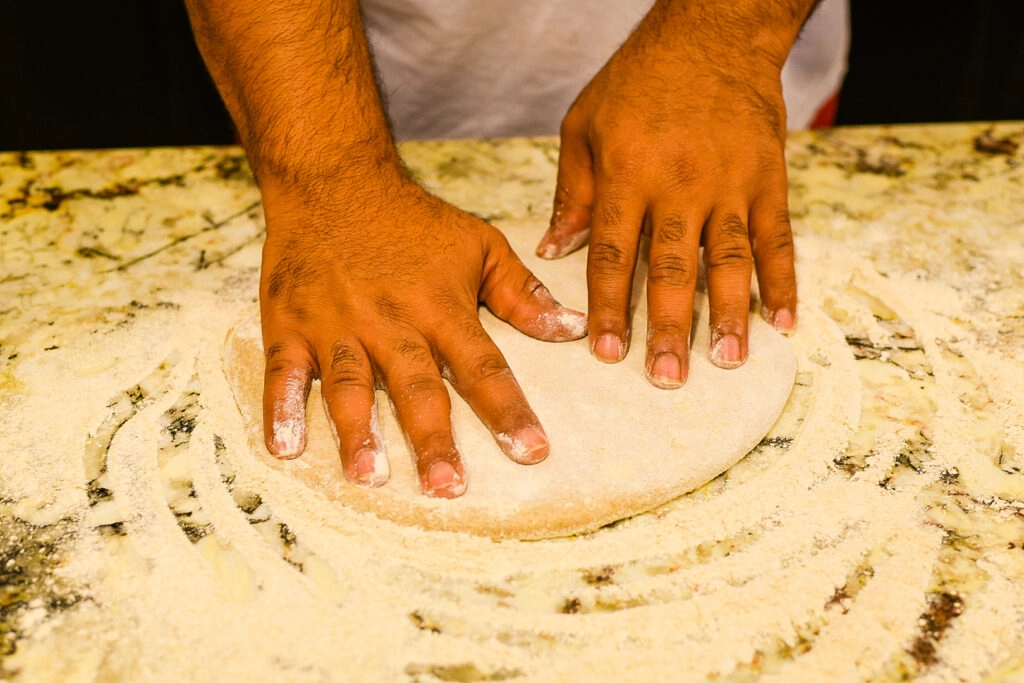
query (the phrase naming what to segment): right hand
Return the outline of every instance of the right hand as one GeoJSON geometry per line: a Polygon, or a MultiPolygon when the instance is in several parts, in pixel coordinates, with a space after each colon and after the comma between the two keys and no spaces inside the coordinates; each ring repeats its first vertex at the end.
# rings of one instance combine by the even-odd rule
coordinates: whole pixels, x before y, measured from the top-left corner
{"type": "Polygon", "coordinates": [[[465,472],[452,435],[450,398],[442,378],[449,380],[495,437],[507,457],[526,465],[544,460],[550,450],[547,437],[501,353],[481,326],[477,308],[481,301],[496,315],[530,336],[547,341],[568,341],[586,335],[585,314],[563,308],[515,255],[503,235],[491,225],[432,196],[395,167],[354,190],[351,183],[334,187],[326,180],[313,191],[284,184],[262,183],[267,229],[260,288],[262,328],[266,360],[264,392],[264,432],[268,450],[278,458],[297,458],[306,446],[305,405],[312,379],[320,378],[327,417],[335,429],[343,470],[358,485],[379,486],[387,480],[389,469],[377,423],[375,388],[385,388],[415,456],[422,492],[433,497],[457,497],[466,490],[465,472]]]}

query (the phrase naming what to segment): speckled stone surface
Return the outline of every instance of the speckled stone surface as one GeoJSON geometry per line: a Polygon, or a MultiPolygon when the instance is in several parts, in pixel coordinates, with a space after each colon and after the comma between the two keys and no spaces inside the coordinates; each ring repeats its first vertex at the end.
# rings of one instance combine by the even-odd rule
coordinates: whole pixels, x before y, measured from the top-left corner
{"type": "MultiPolygon", "coordinates": [[[[0,528],[0,672],[27,680],[152,679],[255,676],[285,680],[557,680],[623,680],[638,674],[650,680],[859,680],[1005,681],[1024,679],[1024,219],[1024,123],[845,129],[791,135],[788,154],[801,295],[798,384],[779,423],[746,460],[703,488],[655,511],[571,541],[503,542],[411,531],[330,507],[266,471],[245,448],[218,366],[224,331],[255,301],[263,219],[257,190],[240,149],[220,148],[0,154],[0,528]],[[260,620],[286,611],[289,617],[268,630],[260,620]]],[[[547,219],[557,160],[557,140],[409,142],[401,150],[415,177],[441,196],[491,221],[547,219]]]]}

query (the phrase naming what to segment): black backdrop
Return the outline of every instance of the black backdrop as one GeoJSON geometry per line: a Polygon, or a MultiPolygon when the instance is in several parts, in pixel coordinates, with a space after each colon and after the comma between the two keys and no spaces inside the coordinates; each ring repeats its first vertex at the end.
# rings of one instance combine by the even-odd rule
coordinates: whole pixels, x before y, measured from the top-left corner
{"type": "Polygon", "coordinates": [[[837,124],[909,123],[949,121],[1024,119],[1024,3],[1019,0],[897,0],[882,3],[876,0],[851,0],[852,40],[848,75],[841,95],[837,124]]]}
{"type": "MultiPolygon", "coordinates": [[[[0,16],[0,149],[48,149],[229,143],[234,139],[230,123],[195,48],[181,0],[95,0],[85,3],[8,2],[0,16]]],[[[1019,0],[895,0],[852,0],[853,39],[849,74],[841,96],[837,124],[853,124],[1010,119],[1024,119],[1024,3],[1019,0]]]]}

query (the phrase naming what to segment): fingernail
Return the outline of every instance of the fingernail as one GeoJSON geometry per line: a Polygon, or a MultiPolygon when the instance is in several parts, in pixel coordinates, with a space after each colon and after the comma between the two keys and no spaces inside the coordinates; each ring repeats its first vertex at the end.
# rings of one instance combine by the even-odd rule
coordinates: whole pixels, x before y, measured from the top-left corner
{"type": "Polygon", "coordinates": [[[741,351],[739,339],[736,335],[728,334],[720,337],[712,348],[711,355],[712,362],[719,367],[730,368],[736,367],[742,364],[743,360],[741,356],[741,351]]]}
{"type": "Polygon", "coordinates": [[[559,321],[562,326],[563,332],[572,339],[579,339],[586,335],[587,330],[588,318],[585,313],[564,307],[559,307],[559,321]]]}
{"type": "Polygon", "coordinates": [[[427,483],[426,494],[433,497],[454,498],[464,494],[466,487],[464,480],[457,472],[451,463],[442,460],[434,462],[429,468],[426,476],[427,483]]]}
{"type": "Polygon", "coordinates": [[[545,459],[549,452],[549,442],[544,432],[535,427],[526,427],[518,432],[514,437],[506,434],[497,434],[496,437],[501,444],[507,456],[515,462],[522,464],[535,464],[545,459]]]}
{"type": "Polygon", "coordinates": [[[682,368],[680,360],[675,354],[666,352],[658,355],[655,359],[652,365],[650,378],[653,384],[661,388],[675,388],[683,385],[682,376],[682,368]]]}
{"type": "Polygon", "coordinates": [[[538,256],[548,259],[560,258],[578,249],[589,239],[590,230],[588,229],[569,234],[557,234],[558,227],[552,226],[542,239],[535,252],[538,256]]]}
{"type": "Polygon", "coordinates": [[[587,318],[586,314],[559,305],[556,311],[543,313],[538,318],[544,338],[553,341],[567,341],[581,338],[587,334],[587,318]]]}
{"type": "Polygon", "coordinates": [[[770,320],[775,329],[783,333],[789,333],[793,331],[795,324],[795,320],[792,312],[788,308],[783,308],[776,311],[772,316],[770,320]]]}
{"type": "Polygon", "coordinates": [[[620,361],[623,354],[623,344],[617,336],[611,333],[602,334],[596,341],[593,350],[594,355],[601,361],[610,363],[620,361]]]}
{"type": "Polygon", "coordinates": [[[524,449],[523,455],[518,462],[533,464],[541,461],[548,456],[549,448],[549,443],[545,434],[539,429],[535,427],[527,427],[519,432],[518,436],[518,440],[522,445],[524,449]]]}
{"type": "Polygon", "coordinates": [[[306,438],[305,424],[303,419],[298,418],[275,420],[273,427],[273,441],[270,448],[271,453],[275,456],[282,459],[292,459],[298,457],[304,449],[306,438]]]}
{"type": "Polygon", "coordinates": [[[551,241],[546,236],[538,246],[535,252],[537,256],[547,259],[553,259],[559,257],[559,250],[558,245],[551,241]]]}
{"type": "Polygon", "coordinates": [[[555,219],[553,218],[551,224],[542,237],[535,251],[536,255],[540,257],[549,259],[557,257],[558,253],[558,244],[555,238],[556,231],[555,224],[555,219]]]}
{"type": "Polygon", "coordinates": [[[389,463],[384,454],[369,448],[364,448],[357,452],[354,469],[354,483],[361,486],[372,488],[378,487],[386,483],[390,477],[389,463]]]}

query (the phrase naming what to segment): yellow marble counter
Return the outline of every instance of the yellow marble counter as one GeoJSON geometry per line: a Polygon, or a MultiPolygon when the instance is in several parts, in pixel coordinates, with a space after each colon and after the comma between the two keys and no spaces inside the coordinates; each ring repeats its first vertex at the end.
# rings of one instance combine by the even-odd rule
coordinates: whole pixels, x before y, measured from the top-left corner
{"type": "MultiPolygon", "coordinates": [[[[801,295],[797,385],[779,422],[747,459],[708,485],[652,512],[577,538],[530,542],[501,541],[401,528],[330,503],[262,464],[251,452],[225,382],[220,354],[226,331],[254,305],[263,227],[259,196],[240,150],[232,148],[0,154],[0,515],[0,672],[17,680],[372,680],[417,681],[571,680],[1024,681],[1024,151],[1024,123],[848,129],[791,135],[788,151],[801,295]]],[[[401,151],[416,176],[436,193],[489,220],[547,218],[558,143],[543,139],[408,143],[401,151]]]]}

